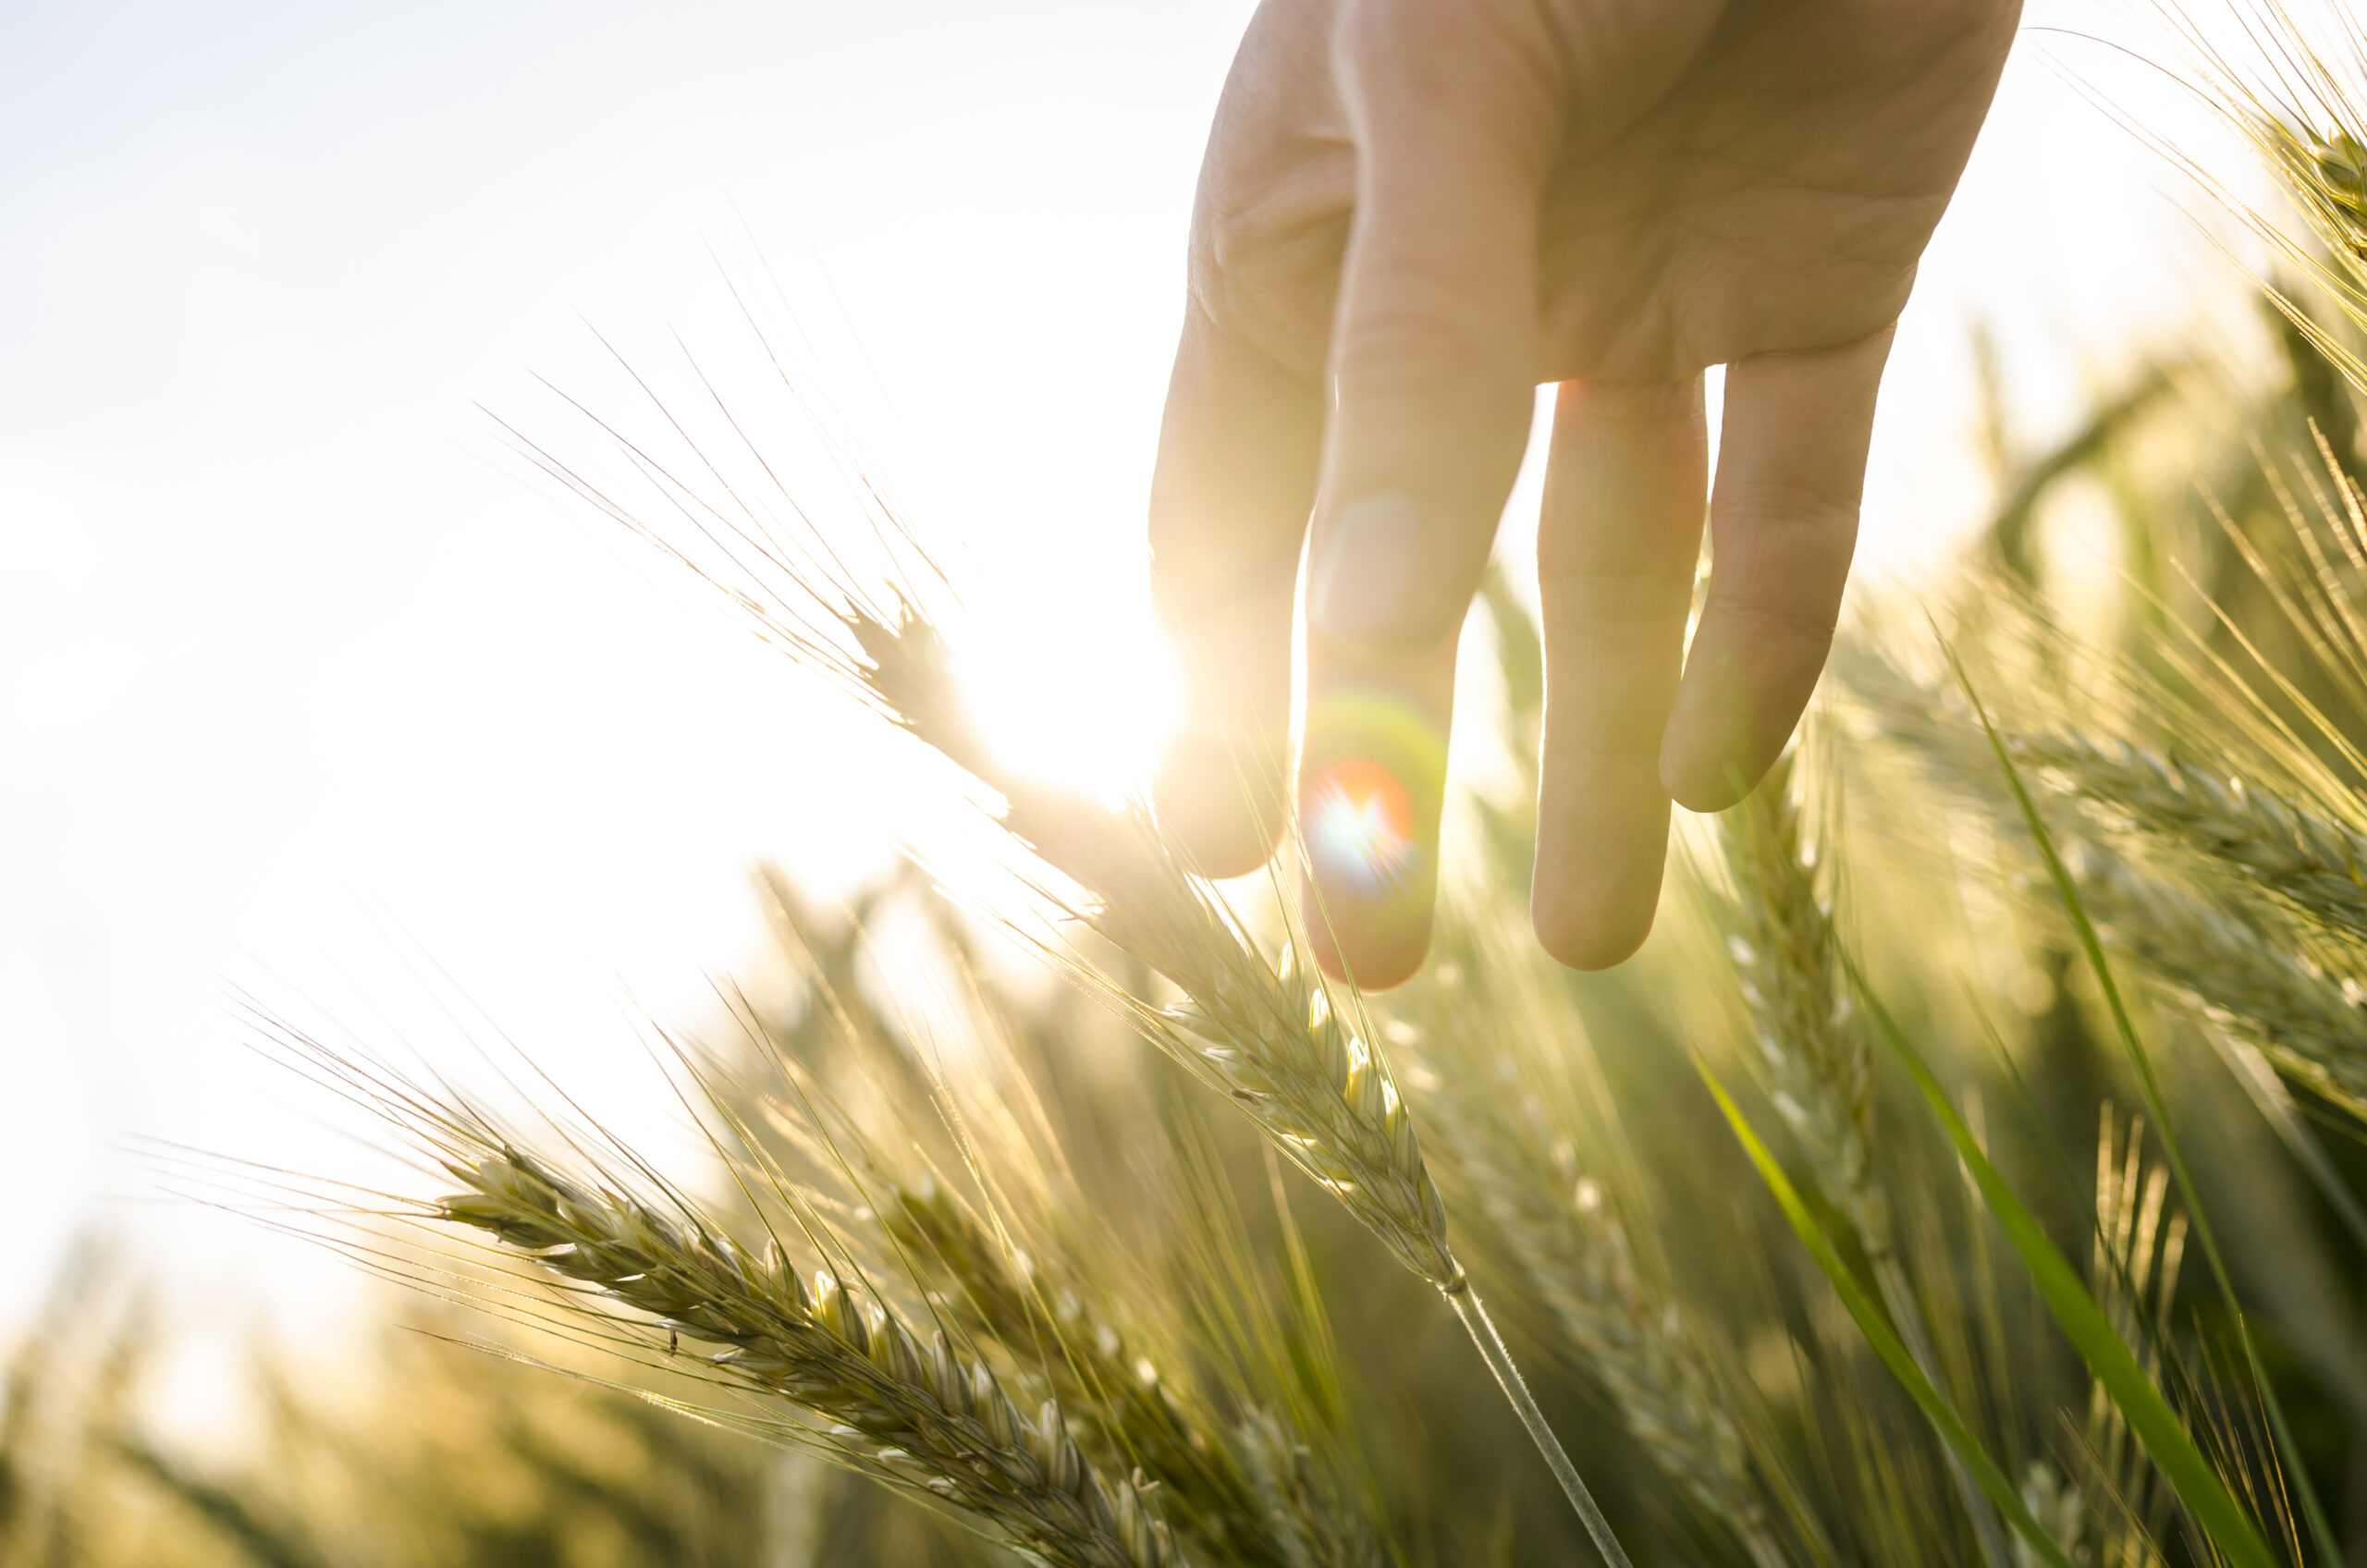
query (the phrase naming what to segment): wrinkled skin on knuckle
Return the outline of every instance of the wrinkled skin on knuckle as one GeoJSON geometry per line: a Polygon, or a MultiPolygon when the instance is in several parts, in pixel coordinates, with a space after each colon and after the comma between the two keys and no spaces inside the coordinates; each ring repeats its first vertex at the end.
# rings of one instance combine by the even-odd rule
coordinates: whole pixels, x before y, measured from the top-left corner
{"type": "Polygon", "coordinates": [[[1403,395],[1419,401],[1517,392],[1525,403],[1537,381],[1528,369],[1529,343],[1505,341],[1500,316],[1471,299],[1452,277],[1415,263],[1392,268],[1385,287],[1349,302],[1350,314],[1335,346],[1331,370],[1343,385],[1367,394],[1403,395]],[[1515,368],[1511,374],[1494,368],[1509,361],[1515,368]]]}
{"type": "Polygon", "coordinates": [[[1860,338],[1896,316],[1912,284],[1915,264],[1952,191],[2018,19],[2016,0],[1819,0],[1772,8],[1689,0],[1271,0],[1257,12],[1220,110],[1195,231],[1193,285],[1211,320],[1304,374],[1320,374],[1356,191],[1358,138],[1429,124],[1427,134],[1467,137],[1483,156],[1494,126],[1550,114],[1564,122],[1560,160],[1541,176],[1539,378],[1677,376],[1755,352],[1828,346],[1860,338]]]}
{"type": "Polygon", "coordinates": [[[1485,341],[1485,325],[1465,322],[1445,295],[1426,291],[1358,311],[1353,326],[1334,346],[1338,427],[1356,432],[1356,483],[1374,487],[1402,487],[1431,495],[1453,506],[1473,501],[1498,477],[1507,484],[1527,441],[1537,381],[1526,342],[1492,354],[1472,347],[1485,341]],[[1453,442],[1442,447],[1439,438],[1443,423],[1453,432],[1453,442]]]}
{"type": "Polygon", "coordinates": [[[1320,374],[1355,195],[1356,157],[1333,91],[1328,44],[1333,0],[1269,0],[1254,18],[1221,98],[1196,196],[1187,260],[1188,284],[1195,302],[1221,335],[1257,349],[1304,378],[1320,374]]]}
{"type": "Polygon", "coordinates": [[[1333,181],[1305,180],[1306,190],[1292,190],[1270,188],[1238,192],[1221,208],[1208,213],[1195,245],[1188,274],[1194,300],[1220,333],[1265,355],[1306,380],[1321,374],[1336,306],[1341,262],[1349,231],[1352,202],[1344,189],[1323,189],[1323,184],[1347,185],[1353,172],[1333,181]]]}

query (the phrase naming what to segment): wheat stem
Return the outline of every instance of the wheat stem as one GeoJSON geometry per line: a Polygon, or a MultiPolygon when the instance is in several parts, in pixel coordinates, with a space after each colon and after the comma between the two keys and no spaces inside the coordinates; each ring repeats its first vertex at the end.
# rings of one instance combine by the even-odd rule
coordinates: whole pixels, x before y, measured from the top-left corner
{"type": "Polygon", "coordinates": [[[1610,1568],[1633,1568],[1630,1562],[1592,1496],[1538,1406],[1501,1336],[1467,1279],[1455,1287],[1442,1291],[1519,1418],[1610,1568]]]}
{"type": "Polygon", "coordinates": [[[1664,1280],[1646,1269],[1603,1185],[1580,1174],[1573,1138],[1560,1135],[1506,1047],[1490,1038],[1491,1022],[1509,1007],[1512,984],[1477,941],[1454,943],[1455,979],[1437,981],[1438,1014],[1409,1042],[1426,1111],[1447,1153],[1452,1189],[1474,1207],[1584,1369],[1600,1384],[1631,1436],[1702,1511],[1735,1534],[1756,1568],[1780,1568],[1784,1560],[1750,1467],[1732,1394],[1699,1342],[1698,1327],[1668,1295],[1664,1280]]]}

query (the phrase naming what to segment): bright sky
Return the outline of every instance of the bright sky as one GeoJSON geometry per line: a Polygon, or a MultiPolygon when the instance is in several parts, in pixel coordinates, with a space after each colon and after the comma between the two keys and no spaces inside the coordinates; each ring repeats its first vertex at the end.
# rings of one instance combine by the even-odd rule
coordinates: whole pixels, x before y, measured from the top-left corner
{"type": "MultiPolygon", "coordinates": [[[[17,3],[0,27],[0,1188],[13,1195],[0,1327],[26,1308],[73,1229],[96,1217],[129,1231],[202,1292],[300,1262],[246,1225],[164,1203],[129,1140],[150,1134],[332,1174],[354,1169],[317,1098],[246,1052],[234,986],[455,1055],[425,997],[434,969],[571,1083],[636,1061],[630,1004],[684,1018],[761,937],[744,873],[762,855],[827,881],[877,863],[915,808],[912,790],[878,775],[879,741],[616,528],[562,502],[497,443],[483,412],[546,412],[529,373],[588,386],[603,373],[587,320],[635,354],[662,358],[669,321],[706,344],[729,338],[707,244],[744,262],[753,234],[826,348],[825,371],[927,534],[968,543],[962,574],[987,644],[1022,689],[1082,696],[1033,713],[1040,753],[1093,751],[1124,729],[1099,717],[1145,657],[1139,521],[1181,288],[1180,249],[1199,144],[1246,4],[1028,0],[990,7],[921,0],[350,5],[17,3]]],[[[2172,334],[2201,294],[2238,288],[2159,190],[2176,182],[2028,48],[2017,61],[1899,340],[1877,447],[1864,554],[1874,571],[1909,574],[1981,512],[1965,328],[1977,316],[2000,327],[2029,441],[2061,428],[2143,336],[2172,334]]],[[[2086,7],[2033,4],[2032,24],[2094,25],[2086,7]]],[[[2056,56],[2103,80],[2110,58],[2056,43],[2056,56]]]]}

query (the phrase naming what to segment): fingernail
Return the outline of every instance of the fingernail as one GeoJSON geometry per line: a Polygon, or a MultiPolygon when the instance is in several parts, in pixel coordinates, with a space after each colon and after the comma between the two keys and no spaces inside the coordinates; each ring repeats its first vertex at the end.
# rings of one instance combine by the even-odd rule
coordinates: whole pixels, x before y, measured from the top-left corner
{"type": "Polygon", "coordinates": [[[1311,623],[1325,634],[1349,643],[1414,642],[1434,631],[1441,595],[1434,532],[1427,510],[1416,497],[1401,492],[1381,492],[1345,504],[1331,516],[1310,583],[1308,611],[1311,623]]]}

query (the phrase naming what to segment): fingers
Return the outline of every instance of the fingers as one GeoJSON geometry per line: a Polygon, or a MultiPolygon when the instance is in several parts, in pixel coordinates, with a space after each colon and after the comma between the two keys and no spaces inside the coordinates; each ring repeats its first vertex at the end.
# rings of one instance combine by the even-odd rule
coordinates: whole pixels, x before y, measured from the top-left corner
{"type": "Polygon", "coordinates": [[[1538,548],[1547,687],[1531,916],[1541,943],[1558,961],[1581,970],[1608,967],[1633,953],[1651,928],[1662,875],[1671,804],[1658,768],[1662,733],[1676,694],[1705,508],[1708,447],[1700,382],[1626,386],[1567,383],[1558,392],[1538,548]]]}
{"type": "Polygon", "coordinates": [[[1184,699],[1183,721],[1159,768],[1153,792],[1162,829],[1196,870],[1219,877],[1252,871],[1271,854],[1287,819],[1286,760],[1291,702],[1292,631],[1300,557],[1315,488],[1322,424],[1320,389],[1220,330],[1194,300],[1171,377],[1152,491],[1150,520],[1154,597],[1179,651],[1184,699]]]}
{"type": "Polygon", "coordinates": [[[1768,354],[1735,362],[1727,374],[1721,451],[1711,512],[1713,565],[1710,589],[1661,752],[1661,777],[1674,799],[1698,811],[1725,810],[1753,788],[1788,739],[1821,671],[1835,625],[1854,546],[1878,386],[1894,330],[1886,328],[1858,343],[1831,349],[1768,354]]]}
{"type": "Polygon", "coordinates": [[[1456,638],[1525,446],[1535,395],[1537,204],[1557,132],[1559,103],[1488,29],[1472,26],[1457,6],[1383,4],[1353,7],[1335,47],[1359,155],[1356,212],[1343,271],[1331,361],[1334,395],[1307,584],[1307,701],[1298,797],[1312,877],[1305,895],[1311,946],[1324,967],[1370,988],[1396,985],[1417,968],[1429,944],[1456,638]]]}

